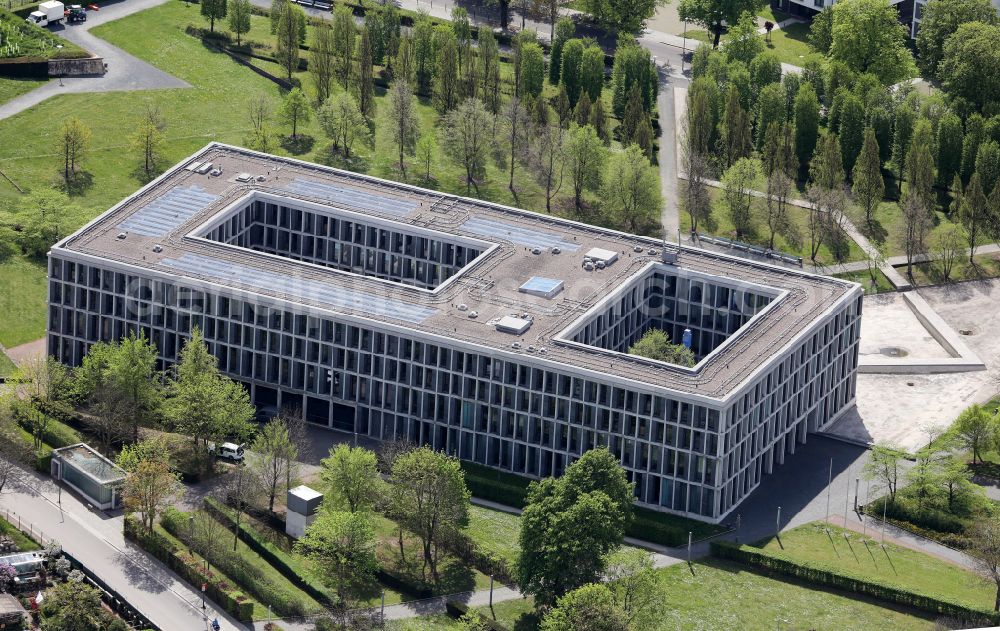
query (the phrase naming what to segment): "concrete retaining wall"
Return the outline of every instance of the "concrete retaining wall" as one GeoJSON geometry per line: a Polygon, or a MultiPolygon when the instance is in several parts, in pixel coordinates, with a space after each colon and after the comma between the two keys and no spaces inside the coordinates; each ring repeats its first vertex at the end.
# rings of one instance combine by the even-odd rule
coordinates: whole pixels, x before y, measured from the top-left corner
{"type": "Polygon", "coordinates": [[[103,58],[97,57],[77,59],[52,59],[48,61],[48,74],[50,77],[99,76],[104,74],[106,70],[103,58]]]}

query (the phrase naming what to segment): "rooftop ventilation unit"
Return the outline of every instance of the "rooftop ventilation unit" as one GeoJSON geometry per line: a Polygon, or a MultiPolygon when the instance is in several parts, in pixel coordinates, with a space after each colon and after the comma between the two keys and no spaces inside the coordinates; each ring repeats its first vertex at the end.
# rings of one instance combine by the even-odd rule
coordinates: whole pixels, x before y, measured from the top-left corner
{"type": "Polygon", "coordinates": [[[640,253],[643,251],[643,247],[641,245],[638,245],[634,246],[634,252],[639,253],[640,253]]]}
{"type": "Polygon", "coordinates": [[[541,249],[537,247],[536,247],[532,249],[532,254],[537,255],[541,254],[541,249]]]}
{"type": "Polygon", "coordinates": [[[253,182],[254,178],[250,173],[242,172],[237,175],[235,179],[237,182],[246,183],[253,182]]]}
{"type": "Polygon", "coordinates": [[[212,168],[213,164],[210,162],[205,162],[193,170],[197,173],[203,175],[208,173],[212,168]]]}
{"type": "Polygon", "coordinates": [[[551,249],[551,253],[554,254],[559,254],[561,253],[561,249],[558,247],[552,247],[551,249]]]}
{"type": "Polygon", "coordinates": [[[530,279],[519,287],[520,292],[551,299],[564,289],[564,282],[560,280],[535,276],[530,279]]]}
{"type": "Polygon", "coordinates": [[[507,315],[500,318],[496,323],[495,327],[498,332],[511,333],[511,334],[520,335],[526,332],[531,326],[532,320],[511,315],[507,315]]]}
{"type": "Polygon", "coordinates": [[[619,255],[618,252],[613,251],[600,248],[591,248],[584,256],[596,263],[603,262],[606,267],[612,264],[617,260],[619,255]]]}
{"type": "Polygon", "coordinates": [[[468,310],[468,306],[464,303],[460,303],[456,306],[458,310],[463,312],[468,310]]]}
{"type": "Polygon", "coordinates": [[[673,265],[677,265],[678,256],[677,252],[664,249],[661,254],[661,259],[663,263],[673,265]]]}
{"type": "Polygon", "coordinates": [[[467,314],[470,319],[474,319],[478,317],[478,315],[479,315],[477,311],[471,311],[467,314]]]}
{"type": "Polygon", "coordinates": [[[157,244],[152,247],[154,253],[158,253],[162,252],[163,249],[161,245],[157,244]]]}
{"type": "Polygon", "coordinates": [[[116,239],[123,240],[127,238],[127,232],[119,232],[116,239]]]}

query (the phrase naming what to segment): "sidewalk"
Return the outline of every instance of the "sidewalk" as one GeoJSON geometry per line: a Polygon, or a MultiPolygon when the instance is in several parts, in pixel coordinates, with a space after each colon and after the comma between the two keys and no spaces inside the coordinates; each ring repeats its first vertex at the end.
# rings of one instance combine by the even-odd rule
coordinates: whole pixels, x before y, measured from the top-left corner
{"type": "Polygon", "coordinates": [[[164,631],[195,631],[209,628],[212,619],[217,617],[224,631],[248,628],[224,612],[218,611],[210,600],[204,613],[201,608],[202,596],[170,570],[130,542],[126,542],[123,535],[123,518],[91,509],[70,491],[64,488],[61,495],[52,480],[33,472],[30,478],[32,488],[6,492],[0,495],[0,506],[19,516],[22,522],[30,522],[36,530],[40,528],[45,537],[59,541],[64,549],[104,580],[134,607],[164,631]]]}

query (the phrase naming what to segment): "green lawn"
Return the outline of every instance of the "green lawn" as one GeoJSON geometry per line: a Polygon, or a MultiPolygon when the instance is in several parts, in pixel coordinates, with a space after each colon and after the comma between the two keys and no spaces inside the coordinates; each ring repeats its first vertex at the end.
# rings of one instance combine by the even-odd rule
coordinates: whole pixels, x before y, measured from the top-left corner
{"type": "MultiPolygon", "coordinates": [[[[19,79],[4,77],[0,77],[0,104],[5,103],[46,83],[45,79],[19,79]]],[[[10,187],[9,183],[3,180],[2,187],[10,187]]]]}
{"type": "Polygon", "coordinates": [[[46,317],[46,270],[43,263],[18,257],[13,257],[8,260],[0,263],[0,328],[0,343],[9,348],[44,337],[46,317]]]}
{"type": "Polygon", "coordinates": [[[17,367],[9,357],[4,353],[0,352],[0,377],[9,377],[16,371],[17,367]]]}
{"type": "Polygon", "coordinates": [[[894,291],[895,288],[882,271],[875,269],[876,283],[875,287],[872,287],[871,278],[867,270],[855,272],[848,272],[834,275],[834,277],[859,283],[863,287],[866,294],[874,294],[894,291]]]}
{"type": "Polygon", "coordinates": [[[4,8],[0,8],[0,39],[3,44],[0,48],[0,58],[37,57],[46,59],[53,58],[74,58],[87,56],[87,53],[75,44],[56,35],[45,28],[37,26],[32,23],[27,23],[24,19],[4,8]]]}
{"type": "Polygon", "coordinates": [[[4,519],[0,517],[0,535],[4,535],[12,540],[19,551],[23,552],[42,549],[40,545],[19,530],[15,526],[4,519]]]}
{"type": "Polygon", "coordinates": [[[815,562],[856,573],[860,572],[885,583],[893,584],[901,588],[931,595],[937,595],[975,607],[991,608],[996,594],[995,586],[986,583],[976,575],[958,566],[924,553],[886,543],[884,550],[879,545],[876,536],[863,537],[858,533],[831,526],[828,537],[824,523],[810,523],[782,533],[780,543],[774,538],[756,544],[764,549],[778,551],[798,561],[815,562]]]}
{"type": "MultiPolygon", "coordinates": [[[[785,234],[776,235],[774,248],[782,252],[800,256],[808,262],[810,251],[808,224],[808,210],[789,205],[788,214],[792,228],[785,234]]],[[[710,187],[709,192],[712,198],[712,210],[710,221],[699,224],[699,233],[730,238],[734,236],[734,229],[729,214],[722,201],[722,190],[710,187]]],[[[764,216],[765,200],[757,198],[753,203],[753,234],[743,236],[741,240],[763,247],[767,247],[769,234],[764,216]]],[[[848,237],[849,251],[845,261],[836,261],[825,244],[820,247],[817,257],[817,263],[824,265],[831,265],[841,262],[860,261],[866,258],[863,252],[855,242],[848,237]]],[[[684,212],[680,212],[680,227],[685,233],[690,231],[690,216],[684,212]]]]}
{"type": "MultiPolygon", "coordinates": [[[[853,594],[814,589],[799,583],[775,579],[747,570],[743,566],[722,560],[707,559],[695,563],[692,570],[684,563],[660,570],[662,595],[666,601],[666,611],[658,627],[661,631],[730,629],[735,630],[806,629],[818,631],[870,631],[874,629],[891,629],[895,631],[934,630],[935,624],[913,612],[891,608],[853,594]]],[[[495,604],[494,611],[499,622],[512,630],[518,619],[532,608],[531,600],[517,600],[495,604]]],[[[491,616],[488,606],[478,610],[491,616]]]]}
{"type": "Polygon", "coordinates": [[[801,66],[805,57],[814,51],[808,43],[809,24],[799,23],[792,23],[781,29],[773,29],[770,35],[770,42],[766,43],[766,50],[772,51],[781,62],[801,66]]]}
{"type": "MultiPolygon", "coordinates": [[[[947,282],[993,278],[1000,276],[1000,253],[989,253],[987,254],[977,254],[974,258],[974,264],[970,263],[966,255],[960,255],[949,275],[949,279],[945,282],[940,262],[932,261],[912,265],[914,282],[919,286],[941,284],[947,282]]],[[[897,270],[905,276],[906,272],[906,265],[897,266],[897,270]]]]}
{"type": "Polygon", "coordinates": [[[517,515],[472,505],[469,512],[469,524],[465,532],[476,544],[479,549],[503,559],[512,567],[516,564],[520,553],[519,536],[520,523],[517,515]]]}

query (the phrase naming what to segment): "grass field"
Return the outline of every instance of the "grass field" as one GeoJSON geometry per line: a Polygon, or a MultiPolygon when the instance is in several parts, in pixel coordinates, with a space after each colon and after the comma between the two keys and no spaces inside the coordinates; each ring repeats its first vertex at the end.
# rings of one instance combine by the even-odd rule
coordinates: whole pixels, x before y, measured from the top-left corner
{"type": "Polygon", "coordinates": [[[866,269],[863,271],[842,273],[833,275],[834,277],[859,283],[863,288],[866,294],[876,294],[894,290],[895,288],[881,270],[875,270],[876,283],[874,288],[871,283],[871,277],[866,269]]]}
{"type": "Polygon", "coordinates": [[[46,271],[43,263],[18,257],[14,257],[0,264],[0,340],[0,344],[8,348],[41,338],[44,334],[46,318],[46,271]]]}
{"type": "MultiPolygon", "coordinates": [[[[774,249],[799,256],[808,261],[810,252],[808,225],[808,210],[797,207],[789,206],[788,213],[792,229],[785,234],[776,235],[774,249]]],[[[709,192],[712,198],[712,212],[709,222],[699,224],[699,232],[715,236],[730,237],[734,236],[734,229],[727,210],[722,201],[722,190],[709,187],[709,192]]],[[[763,215],[763,211],[765,203],[763,199],[754,199],[753,204],[753,233],[742,237],[742,241],[749,242],[762,247],[767,247],[769,234],[763,215]]],[[[817,257],[817,264],[830,265],[840,262],[835,260],[826,244],[820,247],[817,257]]],[[[850,251],[844,262],[865,260],[865,255],[856,243],[848,238],[850,251]]],[[[684,212],[680,212],[680,226],[685,233],[690,231],[690,216],[684,212]]]]}
{"type": "Polygon", "coordinates": [[[493,554],[503,559],[512,567],[516,564],[520,552],[519,539],[519,531],[520,527],[519,516],[512,514],[472,505],[469,512],[469,524],[465,532],[474,541],[480,550],[493,554]]]}
{"type": "MultiPolygon", "coordinates": [[[[1000,276],[1000,253],[987,253],[974,256],[974,264],[970,263],[966,255],[960,255],[949,275],[948,282],[993,278],[1000,276]]],[[[940,262],[936,261],[931,261],[913,265],[913,280],[918,285],[933,285],[945,283],[940,262]]],[[[896,267],[905,277],[906,265],[896,267]]]]}
{"type": "Polygon", "coordinates": [[[803,23],[792,23],[780,29],[774,29],[770,34],[770,42],[765,43],[766,49],[774,53],[781,62],[798,66],[802,65],[804,57],[810,54],[813,50],[808,43],[809,24],[803,23]]]}
{"type": "Polygon", "coordinates": [[[925,594],[940,595],[947,599],[966,603],[974,607],[991,608],[994,603],[995,587],[961,567],[927,554],[887,543],[883,551],[875,538],[832,526],[828,537],[824,523],[811,523],[782,533],[780,543],[775,539],[769,539],[759,546],[767,550],[777,551],[798,561],[816,562],[857,573],[861,572],[880,581],[925,594]]]}
{"type": "MultiPolygon", "coordinates": [[[[666,603],[665,612],[658,628],[663,631],[731,629],[735,630],[798,629],[820,631],[869,631],[875,629],[891,629],[895,631],[921,631],[935,629],[934,623],[911,612],[890,608],[852,594],[812,589],[802,584],[775,579],[747,570],[739,564],[713,559],[696,562],[691,571],[685,563],[660,570],[661,588],[666,603]]],[[[533,608],[531,600],[517,600],[497,604],[494,608],[498,621],[513,630],[518,619],[533,608]]],[[[489,607],[478,609],[484,614],[491,615],[489,607]]]]}
{"type": "Polygon", "coordinates": [[[40,545],[32,539],[25,535],[12,524],[8,522],[4,519],[0,517],[0,535],[4,535],[12,540],[18,551],[22,552],[42,549],[40,545]]]}

